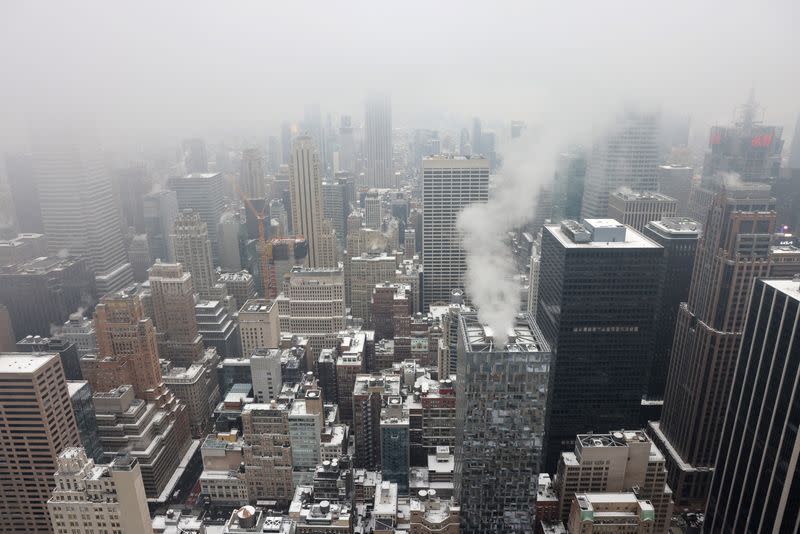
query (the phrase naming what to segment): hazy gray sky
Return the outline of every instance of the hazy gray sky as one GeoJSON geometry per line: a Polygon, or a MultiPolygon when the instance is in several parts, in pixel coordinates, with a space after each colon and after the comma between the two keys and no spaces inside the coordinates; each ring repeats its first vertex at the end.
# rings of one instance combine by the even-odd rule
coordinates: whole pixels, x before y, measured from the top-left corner
{"type": "Polygon", "coordinates": [[[481,117],[508,120],[540,113],[566,113],[571,121],[629,98],[692,114],[697,125],[728,121],[753,84],[768,120],[784,125],[788,137],[800,108],[799,8],[796,0],[631,1],[420,2],[410,1],[262,1],[258,2],[150,1],[57,1],[3,0],[0,4],[0,142],[8,146],[27,134],[25,126],[35,115],[69,112],[96,118],[103,131],[202,134],[220,126],[271,130],[279,120],[302,118],[304,103],[319,102],[323,110],[362,116],[362,97],[372,88],[388,89],[392,94],[396,125],[420,125],[431,114],[481,117]]]}

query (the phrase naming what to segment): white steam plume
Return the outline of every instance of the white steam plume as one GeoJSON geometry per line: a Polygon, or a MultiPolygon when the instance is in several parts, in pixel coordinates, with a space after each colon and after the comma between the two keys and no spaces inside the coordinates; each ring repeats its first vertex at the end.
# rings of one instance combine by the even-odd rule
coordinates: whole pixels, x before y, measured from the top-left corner
{"type": "Polygon", "coordinates": [[[458,215],[457,226],[463,237],[463,245],[467,254],[466,291],[477,308],[479,320],[487,325],[493,330],[497,346],[504,346],[508,339],[508,332],[513,328],[519,305],[519,287],[514,278],[516,272],[512,255],[507,239],[508,232],[520,227],[532,219],[541,187],[552,182],[557,154],[555,143],[535,142],[521,137],[510,142],[503,152],[503,169],[493,180],[488,203],[470,205],[458,215]]]}

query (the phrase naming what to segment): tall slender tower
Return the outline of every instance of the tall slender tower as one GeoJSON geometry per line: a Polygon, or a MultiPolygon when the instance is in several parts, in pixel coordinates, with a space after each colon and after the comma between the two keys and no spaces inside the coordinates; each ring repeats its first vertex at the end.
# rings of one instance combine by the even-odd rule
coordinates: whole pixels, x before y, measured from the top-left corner
{"type": "Polygon", "coordinates": [[[594,148],[587,170],[583,196],[581,217],[586,218],[602,218],[608,216],[609,195],[624,185],[636,191],[656,191],[658,187],[658,167],[660,163],[659,142],[659,114],[627,110],[618,117],[616,122],[605,136],[594,148]]]}
{"type": "Polygon", "coordinates": [[[505,347],[495,345],[491,330],[479,322],[475,314],[460,314],[458,331],[458,354],[456,396],[454,492],[462,507],[461,532],[468,534],[488,532],[528,532],[532,530],[531,513],[536,497],[536,489],[543,447],[550,367],[552,355],[550,348],[532,318],[526,314],[518,316],[505,347]]]}
{"type": "Polygon", "coordinates": [[[305,237],[308,243],[308,266],[313,268],[322,267],[334,267],[335,258],[332,256],[335,249],[335,243],[325,243],[336,238],[331,227],[323,225],[323,210],[322,185],[318,152],[310,136],[304,135],[295,139],[292,153],[290,187],[293,227],[294,232],[305,237]]]}
{"type": "Polygon", "coordinates": [[[198,213],[191,210],[183,210],[176,219],[172,235],[172,240],[176,261],[184,266],[191,274],[194,288],[204,298],[208,298],[208,292],[215,285],[216,277],[213,265],[212,252],[207,226],[198,213]]]}
{"type": "Polygon", "coordinates": [[[749,184],[718,177],[718,191],[709,213],[703,235],[698,243],[687,302],[682,304],[678,313],[672,352],[668,374],[661,422],[650,422],[649,431],[653,439],[666,454],[669,473],[668,484],[673,488],[676,505],[702,509],[708,494],[714,464],[722,435],[722,427],[746,316],[748,296],[756,278],[768,276],[770,272],[769,245],[775,224],[775,199],[770,196],[769,186],[756,183],[749,184]]]}
{"type": "Polygon", "coordinates": [[[239,187],[247,199],[254,198],[264,199],[266,195],[266,188],[264,166],[264,162],[259,148],[250,148],[243,151],[239,179],[239,187]]]}
{"type": "Polygon", "coordinates": [[[800,280],[757,279],[753,289],[722,435],[726,437],[719,450],[706,516],[706,532],[796,532],[800,523],[800,503],[797,498],[800,473],[797,468],[800,446],[797,434],[800,415],[798,374],[800,367],[800,280]]]}
{"type": "Polygon", "coordinates": [[[53,255],[68,253],[85,257],[95,275],[97,291],[99,295],[120,289],[133,282],[133,273],[127,257],[120,225],[120,218],[113,197],[111,178],[98,148],[63,139],[53,140],[41,138],[34,140],[34,168],[37,178],[43,223],[49,249],[53,255]]]}
{"type": "Polygon", "coordinates": [[[195,299],[191,273],[185,271],[183,265],[156,262],[148,271],[151,295],[154,325],[156,329],[159,355],[177,366],[186,367],[202,359],[204,352],[202,337],[198,332],[195,310],[195,299]]]}
{"type": "Polygon", "coordinates": [[[448,303],[452,289],[464,289],[463,277],[466,270],[466,255],[461,245],[461,237],[456,227],[456,220],[459,212],[470,204],[488,201],[489,161],[483,156],[466,157],[462,156],[434,156],[424,158],[422,163],[423,173],[422,193],[424,209],[423,216],[422,241],[424,274],[423,307],[426,311],[432,303],[440,302],[448,303]]]}
{"type": "Polygon", "coordinates": [[[0,381],[3,385],[0,395],[3,416],[0,422],[0,482],[2,489],[0,504],[0,528],[3,532],[52,533],[47,510],[47,501],[54,483],[53,474],[56,470],[57,455],[66,447],[80,446],[80,437],[70,398],[68,386],[58,354],[32,353],[1,353],[0,358],[0,381]]]}
{"type": "Polygon", "coordinates": [[[374,94],[367,97],[365,112],[365,135],[364,146],[366,170],[366,186],[380,188],[392,188],[396,187],[393,169],[392,118],[390,96],[383,94],[374,94]]]}

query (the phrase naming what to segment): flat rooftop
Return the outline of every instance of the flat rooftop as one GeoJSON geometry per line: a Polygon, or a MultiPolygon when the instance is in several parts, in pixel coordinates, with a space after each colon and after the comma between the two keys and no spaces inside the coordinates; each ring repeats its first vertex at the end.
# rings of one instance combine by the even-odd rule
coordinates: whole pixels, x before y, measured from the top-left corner
{"type": "Polygon", "coordinates": [[[795,300],[800,300],[800,280],[784,279],[765,279],[763,283],[785,294],[795,300]]]}
{"type": "Polygon", "coordinates": [[[59,357],[53,353],[34,352],[22,353],[10,352],[8,353],[0,353],[0,374],[31,374],[36,372],[45,365],[53,358],[59,357]]]}
{"type": "Polygon", "coordinates": [[[620,190],[611,194],[612,197],[617,197],[626,201],[642,201],[646,200],[648,201],[671,202],[676,202],[674,198],[668,196],[661,193],[650,191],[644,191],[640,192],[627,190],[620,190]]]}
{"type": "Polygon", "coordinates": [[[495,335],[491,328],[479,321],[477,314],[471,313],[462,313],[460,319],[464,334],[469,345],[468,352],[491,352],[495,351],[510,352],[550,352],[549,345],[540,331],[533,321],[528,319],[524,314],[518,315],[514,325],[508,333],[508,341],[504,347],[494,347],[495,335]]]}
{"type": "Polygon", "coordinates": [[[699,235],[702,228],[700,223],[688,217],[667,217],[657,221],[651,221],[646,224],[659,233],[666,235],[695,236],[699,235]]]}
{"type": "MultiPolygon", "coordinates": [[[[569,235],[564,231],[560,225],[544,225],[545,230],[555,237],[565,248],[574,249],[657,249],[662,247],[632,228],[626,227],[624,241],[615,241],[611,242],[601,241],[590,241],[583,243],[577,243],[571,239],[569,235]]],[[[606,221],[613,221],[615,225],[621,224],[613,219],[590,219],[589,222],[596,223],[594,228],[609,228],[606,221]]]]}

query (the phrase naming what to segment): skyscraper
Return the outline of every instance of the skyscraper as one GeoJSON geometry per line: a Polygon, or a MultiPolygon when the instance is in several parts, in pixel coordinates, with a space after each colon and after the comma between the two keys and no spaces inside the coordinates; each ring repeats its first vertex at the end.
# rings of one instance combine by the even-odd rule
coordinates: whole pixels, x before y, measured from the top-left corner
{"type": "Polygon", "coordinates": [[[125,290],[106,295],[100,301],[95,310],[95,324],[98,347],[97,357],[86,356],[80,361],[84,378],[89,382],[95,392],[107,391],[124,384],[132,385],[137,398],[153,400],[161,394],[162,382],[155,332],[151,319],[145,315],[139,290],[134,286],[125,290]]]}
{"type": "Polygon", "coordinates": [[[364,149],[366,172],[366,186],[377,188],[392,188],[397,187],[393,169],[392,116],[390,99],[388,95],[380,94],[372,94],[366,99],[365,114],[364,149]]]}
{"type": "Polygon", "coordinates": [[[590,219],[581,224],[574,221],[564,221],[559,225],[545,225],[542,237],[537,313],[537,322],[555,354],[547,439],[547,469],[552,472],[561,451],[573,449],[576,433],[605,432],[621,428],[630,428],[637,424],[642,396],[646,386],[648,363],[654,337],[654,319],[658,300],[663,248],[630,228],[610,219],[590,219]]]}
{"type": "Polygon", "coordinates": [[[422,181],[423,215],[422,244],[424,276],[423,281],[423,309],[427,310],[433,302],[449,303],[450,290],[464,287],[463,279],[466,269],[466,255],[461,245],[461,237],[456,227],[457,216],[462,209],[473,203],[488,201],[489,163],[485,157],[435,156],[423,158],[422,166],[423,174],[422,181]]]}
{"type": "Polygon", "coordinates": [[[200,293],[204,298],[208,298],[208,292],[216,282],[216,276],[213,264],[211,243],[209,239],[209,232],[206,224],[198,213],[191,210],[183,210],[176,219],[172,235],[173,249],[175,253],[176,262],[182,264],[191,274],[193,286],[196,292],[200,293]]]}
{"type": "Polygon", "coordinates": [[[800,406],[797,401],[800,390],[797,378],[800,371],[800,280],[759,279],[755,281],[751,297],[723,428],[721,443],[708,502],[705,527],[707,532],[790,532],[797,529],[800,522],[800,504],[797,499],[800,475],[796,464],[800,449],[796,430],[800,424],[800,406]]]}
{"type": "Polygon", "coordinates": [[[341,118],[339,132],[339,170],[354,173],[356,172],[356,149],[351,117],[348,115],[343,115],[341,118]]]}
{"type": "Polygon", "coordinates": [[[324,241],[333,239],[332,231],[326,231],[323,225],[323,214],[322,185],[318,152],[310,136],[304,135],[295,139],[292,152],[290,190],[292,207],[293,231],[297,234],[304,236],[308,242],[308,266],[313,268],[318,267],[334,267],[335,257],[330,257],[332,252],[324,241]]]}
{"type": "Polygon", "coordinates": [[[107,530],[109,526],[118,525],[119,532],[124,534],[136,532],[152,532],[152,525],[140,468],[137,459],[120,455],[109,464],[96,465],[93,460],[87,457],[85,450],[79,447],[68,447],[58,455],[58,469],[54,475],[56,487],[48,503],[54,534],[85,534],[107,530]]]}
{"type": "Polygon", "coordinates": [[[111,178],[98,148],[62,139],[56,142],[41,138],[34,141],[34,168],[37,178],[43,223],[49,249],[53,255],[68,253],[86,258],[90,268],[94,272],[97,290],[100,295],[123,288],[133,281],[133,273],[127,258],[117,209],[113,199],[111,178]]]}
{"type": "Polygon", "coordinates": [[[43,233],[44,231],[36,175],[33,169],[33,160],[30,154],[8,154],[5,158],[6,175],[13,199],[19,231],[23,233],[43,233]]]}
{"type": "Polygon", "coordinates": [[[688,215],[689,199],[693,176],[693,168],[686,166],[671,164],[659,166],[659,192],[675,199],[677,203],[677,216],[683,217],[688,215]]]}
{"type": "MultiPolygon", "coordinates": [[[[777,198],[777,223],[779,228],[788,227],[787,231],[797,233],[800,229],[800,117],[798,117],[790,149],[787,167],[781,170],[772,187],[772,194],[777,198]]],[[[18,218],[22,217],[18,212],[18,218]]]]}
{"type": "Polygon", "coordinates": [[[581,214],[582,218],[599,218],[607,216],[609,195],[621,187],[626,186],[635,191],[656,191],[658,187],[658,167],[660,162],[659,143],[659,114],[627,110],[618,116],[616,122],[594,148],[587,169],[581,214]]]}
{"type": "Polygon", "coordinates": [[[608,217],[629,226],[638,231],[642,232],[646,224],[651,221],[657,221],[667,217],[675,217],[677,210],[677,204],[676,200],[663,194],[655,192],[637,192],[623,189],[609,194],[608,217]]]}
{"type": "Polygon", "coordinates": [[[175,261],[171,237],[175,221],[178,216],[177,194],[173,190],[160,190],[145,195],[143,199],[143,211],[145,230],[148,240],[149,248],[152,259],[160,259],[166,262],[175,261]]]}
{"type": "Polygon", "coordinates": [[[170,264],[157,262],[148,271],[154,325],[157,335],[159,356],[170,361],[177,366],[187,367],[203,358],[204,349],[202,339],[199,334],[195,314],[195,298],[191,274],[179,263],[170,264]]]}
{"type": "Polygon", "coordinates": [[[208,173],[208,156],[205,141],[201,138],[191,138],[183,141],[182,145],[183,153],[183,161],[186,173],[208,173]]]}
{"type": "Polygon", "coordinates": [[[266,188],[264,162],[260,150],[256,148],[248,148],[243,151],[239,176],[238,186],[245,198],[255,198],[264,199],[266,196],[266,188]]]}
{"type": "Polygon", "coordinates": [[[656,317],[655,339],[646,395],[650,399],[663,399],[676,322],[681,303],[686,301],[690,286],[697,243],[700,233],[700,224],[691,219],[672,217],[646,223],[642,234],[664,247],[664,265],[662,290],[656,317]]]}
{"type": "Polygon", "coordinates": [[[550,348],[532,318],[526,314],[518,316],[505,347],[495,345],[492,331],[478,321],[475,314],[462,314],[459,319],[458,338],[458,368],[456,384],[455,496],[461,504],[461,533],[470,534],[489,532],[529,532],[532,528],[532,510],[536,497],[536,488],[544,442],[545,420],[551,359],[550,348]]]}
{"type": "Polygon", "coordinates": [[[80,445],[80,438],[70,399],[68,387],[58,355],[42,353],[1,353],[0,358],[0,380],[3,384],[0,394],[0,404],[5,414],[0,423],[0,455],[4,459],[0,464],[0,482],[3,488],[0,503],[0,514],[3,532],[52,533],[47,510],[47,501],[54,483],[53,474],[56,470],[57,455],[66,447],[80,445]]]}
{"type": "Polygon", "coordinates": [[[208,237],[211,242],[211,249],[214,261],[218,263],[219,251],[218,224],[224,211],[224,197],[223,178],[221,173],[195,173],[179,177],[173,177],[168,182],[168,186],[177,193],[178,208],[182,210],[191,209],[198,213],[207,226],[208,237]]]}
{"type": "Polygon", "coordinates": [[[775,224],[775,199],[770,196],[769,186],[757,183],[745,184],[729,178],[721,181],[702,236],[698,242],[688,299],[679,310],[667,381],[661,422],[650,422],[649,431],[653,439],[666,454],[669,473],[668,483],[674,492],[676,505],[703,508],[707,496],[716,455],[723,435],[722,427],[747,310],[747,301],[754,279],[770,274],[769,243],[775,224]]]}
{"type": "Polygon", "coordinates": [[[580,147],[573,147],[567,152],[560,154],[558,158],[553,187],[552,212],[548,215],[552,220],[557,221],[568,219],[579,219],[581,212],[587,163],[585,151],[580,147]]]}

